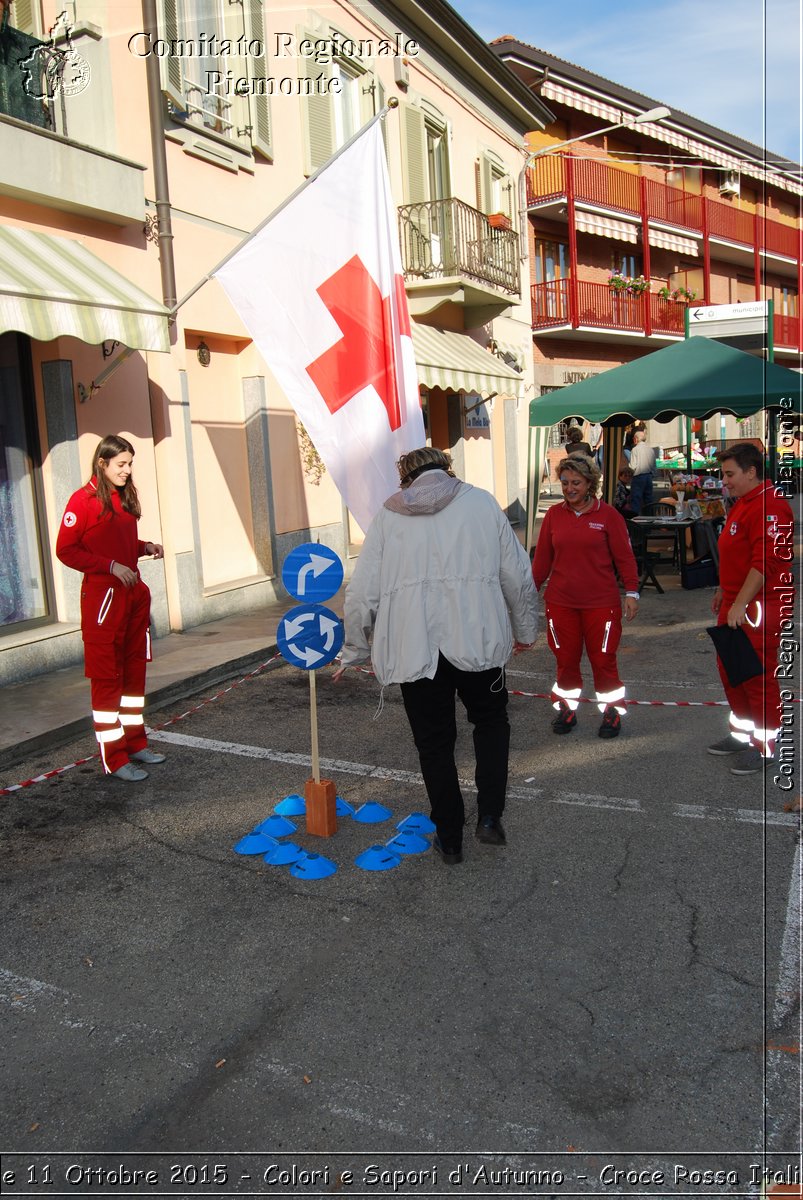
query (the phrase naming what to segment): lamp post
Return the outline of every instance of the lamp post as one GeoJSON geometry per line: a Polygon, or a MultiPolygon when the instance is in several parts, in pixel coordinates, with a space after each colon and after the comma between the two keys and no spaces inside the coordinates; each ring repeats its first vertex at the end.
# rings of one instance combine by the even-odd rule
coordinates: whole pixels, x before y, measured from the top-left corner
{"type": "Polygon", "coordinates": [[[557,144],[543,147],[529,153],[519,175],[520,226],[523,250],[521,258],[524,262],[527,257],[527,213],[526,174],[531,165],[538,157],[557,152],[571,145],[618,129],[663,119],[671,115],[670,109],[665,106],[658,106],[645,112],[633,115],[622,121],[579,136],[557,144]]]}

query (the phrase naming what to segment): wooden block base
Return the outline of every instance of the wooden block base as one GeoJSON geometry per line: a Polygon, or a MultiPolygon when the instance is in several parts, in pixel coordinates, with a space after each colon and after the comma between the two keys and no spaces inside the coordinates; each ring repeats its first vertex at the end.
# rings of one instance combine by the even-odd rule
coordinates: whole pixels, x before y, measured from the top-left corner
{"type": "Polygon", "coordinates": [[[306,833],[317,836],[329,837],[335,834],[337,830],[336,805],[336,790],[333,781],[308,779],[305,784],[306,818],[306,833]]]}

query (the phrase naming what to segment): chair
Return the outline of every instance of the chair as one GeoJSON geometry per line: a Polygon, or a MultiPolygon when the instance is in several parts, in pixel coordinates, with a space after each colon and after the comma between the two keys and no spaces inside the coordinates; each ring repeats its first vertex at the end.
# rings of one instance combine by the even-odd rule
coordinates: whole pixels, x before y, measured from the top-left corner
{"type": "MultiPolygon", "coordinates": [[[[656,555],[656,562],[671,562],[674,569],[679,566],[680,557],[678,541],[678,530],[658,527],[646,527],[646,541],[659,542],[664,549],[671,548],[671,558],[663,557],[656,555]]],[[[640,516],[676,518],[677,514],[676,504],[663,501],[656,501],[643,506],[640,516]]]]}
{"type": "Polygon", "coordinates": [[[660,595],[665,593],[655,574],[655,567],[662,560],[660,556],[650,551],[648,547],[648,538],[651,532],[650,528],[628,519],[627,524],[639,576],[639,591],[643,591],[648,586],[654,586],[660,595]]]}

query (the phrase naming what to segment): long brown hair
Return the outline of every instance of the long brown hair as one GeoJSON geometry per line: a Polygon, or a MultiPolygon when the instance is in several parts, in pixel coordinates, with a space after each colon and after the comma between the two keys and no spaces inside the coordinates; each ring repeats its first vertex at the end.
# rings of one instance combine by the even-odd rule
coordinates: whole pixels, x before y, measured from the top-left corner
{"type": "MultiPolygon", "coordinates": [[[[95,450],[92,462],[92,474],[96,482],[96,492],[101,504],[103,513],[112,513],[112,487],[101,465],[124,453],[135,454],[134,447],[125,439],[117,435],[108,434],[104,437],[95,450]]],[[[139,519],[142,512],[136,488],[131,474],[124,487],[117,489],[124,510],[139,519]]]]}

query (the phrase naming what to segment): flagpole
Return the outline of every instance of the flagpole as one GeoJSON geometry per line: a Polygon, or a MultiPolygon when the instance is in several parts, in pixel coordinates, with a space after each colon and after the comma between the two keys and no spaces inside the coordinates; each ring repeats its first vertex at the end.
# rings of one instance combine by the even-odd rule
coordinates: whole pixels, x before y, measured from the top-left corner
{"type": "Polygon", "coordinates": [[[363,126],[337,151],[296,189],[253,230],[244,238],[170,309],[170,316],[174,317],[178,310],[193,296],[235,255],[241,251],[243,247],[255,237],[343,154],[347,151],[378,121],[385,118],[388,112],[398,108],[399,100],[395,97],[391,97],[386,105],[363,126]]]}

